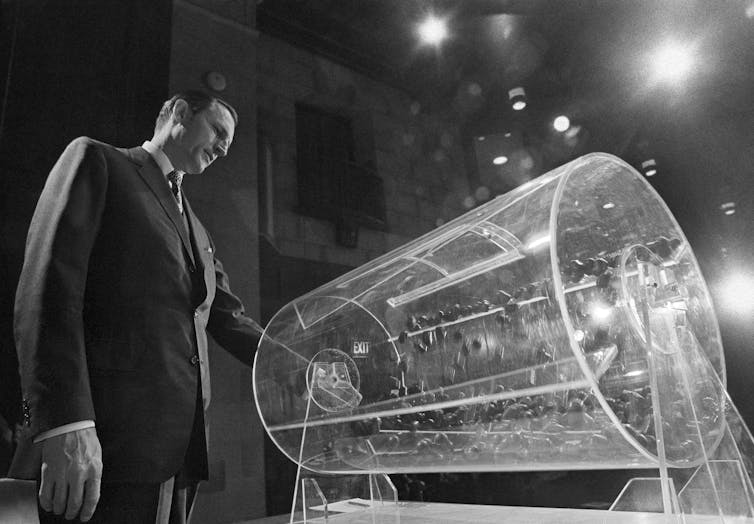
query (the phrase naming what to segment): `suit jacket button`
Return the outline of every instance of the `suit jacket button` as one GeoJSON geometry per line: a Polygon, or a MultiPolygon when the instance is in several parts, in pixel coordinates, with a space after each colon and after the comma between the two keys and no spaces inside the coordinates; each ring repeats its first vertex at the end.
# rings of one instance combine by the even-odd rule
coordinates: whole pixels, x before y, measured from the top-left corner
{"type": "Polygon", "coordinates": [[[197,365],[199,361],[199,357],[197,355],[193,355],[190,360],[191,364],[195,366],[197,365]]]}

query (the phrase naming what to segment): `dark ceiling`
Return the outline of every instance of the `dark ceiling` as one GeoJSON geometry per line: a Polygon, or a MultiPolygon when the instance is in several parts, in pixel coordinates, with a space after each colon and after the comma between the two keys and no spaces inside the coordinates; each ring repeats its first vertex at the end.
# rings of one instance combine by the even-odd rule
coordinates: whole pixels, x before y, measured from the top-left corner
{"type": "Polygon", "coordinates": [[[430,98],[441,104],[453,99],[465,83],[474,82],[483,88],[485,108],[506,98],[507,89],[523,83],[534,99],[568,99],[582,104],[581,111],[595,113],[633,102],[639,103],[640,91],[648,89],[644,57],[667,38],[698,43],[701,61],[694,84],[719,83],[722,76],[727,84],[754,80],[754,70],[750,67],[754,58],[754,22],[747,15],[744,1],[676,0],[425,0],[262,0],[257,8],[258,27],[264,32],[295,41],[362,72],[403,89],[419,98],[430,98]],[[451,36],[438,48],[419,44],[415,28],[429,13],[447,20],[451,36]]]}
{"type": "MultiPolygon", "coordinates": [[[[538,167],[542,172],[589,150],[608,151],[635,162],[664,153],[654,131],[667,135],[662,124],[683,119],[689,127],[705,121],[753,121],[754,109],[754,8],[741,1],[672,0],[448,0],[426,1],[395,0],[264,0],[257,6],[258,29],[321,53],[358,71],[409,92],[427,110],[452,108],[469,137],[517,131],[546,154],[538,167]],[[650,54],[669,38],[695,45],[695,71],[679,86],[656,85],[651,76],[650,54]],[[584,130],[578,147],[546,148],[548,124],[558,112],[564,112],[584,130]],[[440,47],[421,46],[416,32],[417,24],[430,14],[447,19],[450,36],[440,47]],[[508,89],[519,85],[525,87],[530,103],[526,111],[517,114],[509,108],[508,89]]],[[[730,170],[733,180],[720,184],[719,173],[715,178],[715,186],[735,186],[737,170],[730,170]]]]}
{"type": "MultiPolygon", "coordinates": [[[[648,158],[656,158],[661,170],[652,182],[693,238],[715,238],[714,250],[735,251],[742,229],[735,224],[752,223],[752,186],[754,102],[754,2],[748,1],[672,0],[424,0],[264,0],[258,4],[257,21],[259,30],[321,53],[353,69],[408,92],[427,111],[450,109],[460,122],[469,147],[475,136],[498,138],[511,131],[515,143],[527,149],[535,159],[533,177],[588,151],[604,151],[619,155],[637,167],[648,158]],[[694,46],[693,72],[679,85],[660,85],[652,77],[650,56],[659,46],[670,39],[694,46]],[[448,20],[450,36],[438,48],[419,44],[416,27],[429,14],[448,20]],[[577,138],[566,143],[549,128],[553,117],[561,111],[582,129],[577,138]],[[516,85],[525,87],[530,105],[522,112],[511,111],[507,91],[516,85]],[[737,214],[719,223],[721,203],[737,198],[737,214]]],[[[521,182],[521,176],[487,180],[486,165],[469,165],[472,184],[489,185],[493,196],[521,182]]],[[[517,166],[507,166],[510,175],[517,166]]]]}

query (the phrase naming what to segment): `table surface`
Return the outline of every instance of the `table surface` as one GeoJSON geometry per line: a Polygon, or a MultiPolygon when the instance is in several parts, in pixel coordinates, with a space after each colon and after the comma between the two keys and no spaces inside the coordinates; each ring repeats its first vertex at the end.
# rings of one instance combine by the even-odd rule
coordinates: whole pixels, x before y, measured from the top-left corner
{"type": "MultiPolygon", "coordinates": [[[[583,509],[541,508],[460,504],[409,502],[399,502],[397,509],[384,506],[331,516],[327,522],[335,524],[454,524],[463,523],[486,524],[559,524],[744,524],[754,524],[754,519],[741,517],[727,517],[723,519],[716,516],[685,516],[685,521],[678,516],[668,516],[658,513],[625,512],[583,509]]],[[[290,521],[288,514],[240,522],[235,524],[282,524],[290,521]]],[[[311,522],[325,522],[321,519],[311,522]]]]}

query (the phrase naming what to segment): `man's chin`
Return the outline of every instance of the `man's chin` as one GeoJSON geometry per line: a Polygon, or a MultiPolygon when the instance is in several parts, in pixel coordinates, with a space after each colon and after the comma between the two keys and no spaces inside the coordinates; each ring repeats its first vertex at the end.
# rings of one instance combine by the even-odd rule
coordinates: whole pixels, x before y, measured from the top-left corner
{"type": "Polygon", "coordinates": [[[211,164],[213,162],[209,161],[203,160],[201,161],[200,161],[192,172],[194,174],[200,174],[204,172],[211,164]]]}
{"type": "Polygon", "coordinates": [[[196,166],[193,166],[189,169],[185,171],[188,174],[200,174],[209,166],[202,164],[200,164],[196,166]]]}

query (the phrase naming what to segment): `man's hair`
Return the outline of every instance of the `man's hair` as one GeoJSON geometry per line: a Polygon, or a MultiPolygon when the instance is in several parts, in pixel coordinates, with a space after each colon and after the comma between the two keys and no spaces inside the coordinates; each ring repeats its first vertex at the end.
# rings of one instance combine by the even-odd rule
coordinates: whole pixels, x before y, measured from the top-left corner
{"type": "Polygon", "coordinates": [[[176,94],[168,100],[164,102],[157,117],[155,127],[155,132],[159,130],[169,119],[176,102],[182,100],[186,101],[193,113],[197,113],[209,107],[214,103],[220,104],[230,112],[236,126],[238,123],[238,116],[236,110],[228,103],[220,98],[199,90],[188,90],[176,94]]]}

